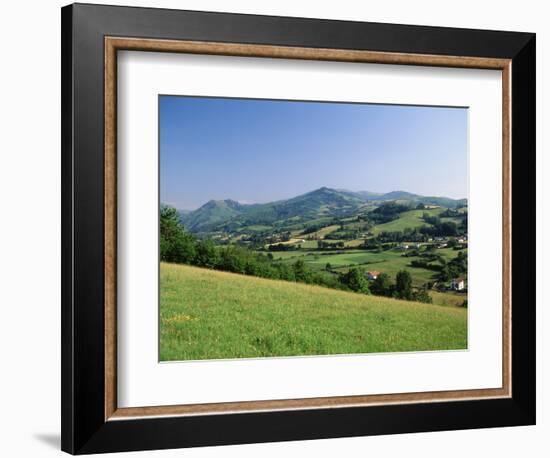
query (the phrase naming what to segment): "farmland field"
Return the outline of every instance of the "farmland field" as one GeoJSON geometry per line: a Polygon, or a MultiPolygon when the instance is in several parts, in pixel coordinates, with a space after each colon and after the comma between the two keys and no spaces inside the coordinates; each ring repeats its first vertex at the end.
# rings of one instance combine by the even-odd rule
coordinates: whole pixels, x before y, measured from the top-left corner
{"type": "MultiPolygon", "coordinates": [[[[425,268],[411,267],[410,262],[420,257],[403,257],[404,251],[394,249],[379,252],[375,250],[345,250],[325,251],[302,249],[304,250],[275,252],[271,253],[274,260],[285,263],[290,265],[299,259],[303,260],[306,264],[314,270],[325,270],[327,264],[330,264],[332,271],[336,273],[345,273],[351,266],[361,266],[367,270],[383,272],[393,277],[401,270],[407,269],[411,274],[414,287],[422,287],[425,283],[435,281],[437,277],[437,272],[425,268]]],[[[447,293],[430,294],[435,304],[442,305],[460,305],[464,300],[449,298],[447,293]]],[[[436,250],[436,254],[448,261],[457,256],[457,251],[450,248],[436,250]]]]}
{"type": "Polygon", "coordinates": [[[330,225],[310,234],[309,235],[313,237],[323,238],[324,237],[332,232],[336,231],[339,227],[339,225],[330,225]]]}
{"type": "MultiPolygon", "coordinates": [[[[274,252],[273,257],[287,263],[292,263],[299,259],[303,260],[306,264],[316,270],[323,270],[328,262],[335,272],[346,272],[350,266],[360,265],[369,270],[373,270],[383,272],[393,277],[401,270],[408,269],[412,275],[413,285],[418,287],[422,286],[425,282],[433,281],[436,276],[436,272],[423,268],[413,268],[410,266],[411,260],[419,258],[413,257],[406,257],[402,256],[404,252],[399,250],[390,250],[378,252],[371,250],[351,250],[343,251],[339,250],[334,252],[328,251],[310,251],[303,250],[299,251],[274,252]]],[[[449,260],[456,256],[457,252],[449,248],[439,249],[435,252],[447,260],[449,260]]]]}
{"type": "Polygon", "coordinates": [[[390,232],[395,231],[402,231],[406,228],[413,228],[428,225],[422,218],[423,214],[427,213],[431,216],[438,216],[443,210],[441,207],[436,209],[412,210],[402,213],[398,219],[382,224],[375,226],[372,231],[373,235],[376,235],[384,231],[390,232]]]}
{"type": "Polygon", "coordinates": [[[459,307],[446,307],[340,291],[317,286],[258,278],[182,265],[161,263],[160,275],[161,287],[160,310],[161,327],[160,344],[160,357],[162,361],[275,356],[312,355],[463,349],[467,348],[467,310],[459,307]]]}

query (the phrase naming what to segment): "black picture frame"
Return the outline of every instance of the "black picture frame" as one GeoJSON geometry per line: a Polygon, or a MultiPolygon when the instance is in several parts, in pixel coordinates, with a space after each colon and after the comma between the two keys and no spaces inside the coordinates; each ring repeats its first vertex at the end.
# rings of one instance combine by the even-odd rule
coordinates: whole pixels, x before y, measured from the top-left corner
{"type": "Polygon", "coordinates": [[[76,454],[343,437],[535,424],[535,205],[535,34],[526,33],[278,17],[79,4],[62,7],[62,374],[62,450],[76,454]],[[104,40],[105,36],[204,41],[439,55],[512,59],[512,111],[512,308],[512,394],[511,398],[421,403],[214,415],[183,416],[105,421],[104,228],[104,40]]]}

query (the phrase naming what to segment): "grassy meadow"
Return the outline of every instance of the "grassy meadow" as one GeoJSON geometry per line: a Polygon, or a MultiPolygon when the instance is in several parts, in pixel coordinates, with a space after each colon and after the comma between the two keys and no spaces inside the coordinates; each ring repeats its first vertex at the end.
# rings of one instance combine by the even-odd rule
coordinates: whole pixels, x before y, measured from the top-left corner
{"type": "MultiPolygon", "coordinates": [[[[401,250],[395,249],[379,252],[375,250],[356,250],[318,251],[309,251],[305,250],[297,251],[274,252],[273,256],[275,260],[290,264],[300,259],[313,269],[324,270],[328,262],[334,272],[344,272],[353,266],[361,266],[367,270],[371,270],[384,272],[393,277],[401,270],[408,269],[411,273],[414,286],[419,287],[430,281],[434,281],[436,274],[433,270],[417,267],[411,269],[410,262],[418,257],[404,257],[401,250]]],[[[442,292],[430,291],[434,304],[445,305],[460,305],[466,296],[458,295],[448,292],[442,292]]],[[[457,252],[449,248],[437,249],[437,254],[441,256],[448,261],[455,257],[457,252]]]]}
{"type": "Polygon", "coordinates": [[[431,216],[438,216],[443,210],[441,207],[436,209],[411,210],[402,213],[399,218],[393,221],[375,226],[372,230],[372,235],[377,235],[382,232],[402,231],[407,228],[415,228],[420,227],[426,224],[421,217],[425,212],[431,216]]]}
{"type": "Polygon", "coordinates": [[[184,265],[161,263],[160,272],[161,291],[160,304],[160,361],[267,357],[280,356],[341,354],[467,349],[467,309],[426,304],[336,290],[319,286],[253,277],[184,265]]]}

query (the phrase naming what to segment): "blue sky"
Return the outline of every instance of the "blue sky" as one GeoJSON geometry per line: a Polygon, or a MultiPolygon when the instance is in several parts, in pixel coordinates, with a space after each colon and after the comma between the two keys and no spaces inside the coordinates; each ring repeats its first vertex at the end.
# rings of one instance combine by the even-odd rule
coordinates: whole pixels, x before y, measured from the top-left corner
{"type": "Polygon", "coordinates": [[[246,203],[267,202],[292,197],[324,186],[355,191],[364,190],[378,192],[402,190],[420,194],[462,198],[467,197],[467,108],[458,108],[238,99],[168,96],[160,96],[160,201],[182,209],[195,209],[212,199],[232,199],[246,203]]]}

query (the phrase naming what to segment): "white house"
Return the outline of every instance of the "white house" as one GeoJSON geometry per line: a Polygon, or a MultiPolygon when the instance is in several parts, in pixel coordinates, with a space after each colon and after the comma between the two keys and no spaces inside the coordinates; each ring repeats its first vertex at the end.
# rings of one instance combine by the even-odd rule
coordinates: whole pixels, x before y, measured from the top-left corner
{"type": "Polygon", "coordinates": [[[464,290],[465,286],[464,283],[464,279],[460,277],[456,278],[451,281],[451,289],[457,291],[459,291],[464,290]]]}

